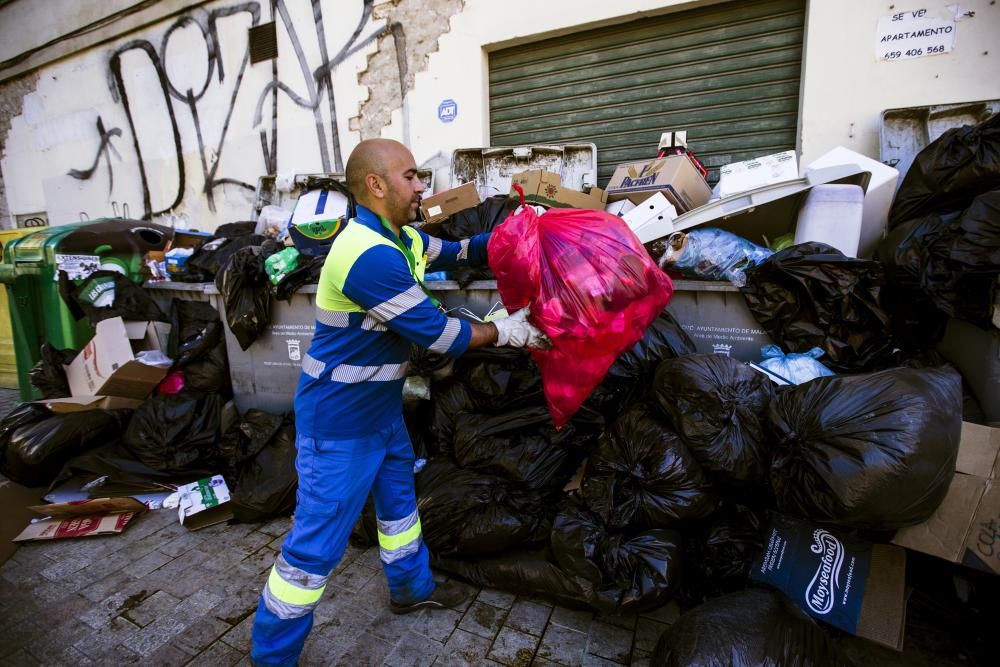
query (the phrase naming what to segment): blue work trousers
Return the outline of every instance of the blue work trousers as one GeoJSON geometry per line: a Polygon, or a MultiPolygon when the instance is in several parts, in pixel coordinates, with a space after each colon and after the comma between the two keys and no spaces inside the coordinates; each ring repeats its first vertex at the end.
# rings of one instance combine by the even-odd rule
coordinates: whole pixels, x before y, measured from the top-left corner
{"type": "Polygon", "coordinates": [[[292,527],[260,598],[253,629],[252,660],[259,665],[295,665],[313,623],[313,612],[326,585],[327,578],[343,556],[352,529],[370,492],[374,494],[379,531],[380,555],[393,602],[407,604],[428,598],[435,588],[429,565],[429,555],[421,537],[413,475],[414,452],[401,417],[396,423],[363,437],[340,440],[322,440],[299,435],[296,442],[298,482],[297,503],[292,527]]]}

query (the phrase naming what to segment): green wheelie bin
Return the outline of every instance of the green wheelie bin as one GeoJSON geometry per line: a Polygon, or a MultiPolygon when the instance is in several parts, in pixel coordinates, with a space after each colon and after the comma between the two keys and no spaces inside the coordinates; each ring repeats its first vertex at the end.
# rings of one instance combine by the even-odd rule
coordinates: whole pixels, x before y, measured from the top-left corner
{"type": "MultiPolygon", "coordinates": [[[[22,401],[34,400],[40,397],[30,383],[28,373],[39,360],[41,343],[47,342],[59,349],[80,349],[94,336],[94,329],[86,318],[77,320],[63,301],[59,287],[59,271],[65,271],[70,280],[78,284],[96,270],[112,270],[127,276],[138,283],[142,280],[142,262],[146,252],[163,249],[173,236],[170,228],[142,221],[113,218],[49,227],[9,242],[3,249],[3,262],[0,266],[0,281],[6,286],[15,351],[19,390],[22,401]]],[[[100,299],[111,299],[111,294],[94,294],[95,305],[105,305],[100,299]]]]}

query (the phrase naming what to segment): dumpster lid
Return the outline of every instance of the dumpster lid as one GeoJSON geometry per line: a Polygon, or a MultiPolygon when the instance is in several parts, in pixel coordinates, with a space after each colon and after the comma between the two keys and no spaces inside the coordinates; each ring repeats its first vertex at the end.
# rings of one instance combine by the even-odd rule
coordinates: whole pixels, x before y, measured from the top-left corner
{"type": "Polygon", "coordinates": [[[831,183],[854,184],[866,189],[872,174],[854,163],[814,169],[801,178],[765,186],[720,199],[688,212],[673,220],[673,231],[682,231],[707,224],[728,231],[760,245],[764,245],[778,237],[794,231],[799,210],[806,195],[814,186],[831,183]]]}

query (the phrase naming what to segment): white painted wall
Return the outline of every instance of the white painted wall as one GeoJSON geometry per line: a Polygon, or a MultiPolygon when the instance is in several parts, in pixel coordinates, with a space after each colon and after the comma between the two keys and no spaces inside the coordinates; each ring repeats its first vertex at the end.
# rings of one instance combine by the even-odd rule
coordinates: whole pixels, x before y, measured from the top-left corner
{"type": "MultiPolygon", "coordinates": [[[[338,127],[336,138],[331,130],[330,92],[317,90],[312,74],[324,63],[311,4],[294,0],[279,1],[288,14],[278,13],[278,81],[283,87],[275,94],[271,62],[243,66],[252,14],[244,11],[217,19],[219,62],[211,62],[209,44],[200,26],[208,27],[210,11],[246,6],[259,8],[261,22],[271,21],[270,2],[221,0],[41,68],[38,88],[24,99],[23,114],[14,118],[3,142],[2,166],[9,206],[14,215],[46,211],[51,225],[110,215],[127,205],[132,217],[141,217],[148,206],[156,221],[209,230],[230,221],[249,219],[258,178],[269,170],[260,132],[270,147],[272,133],[272,100],[277,93],[278,105],[276,170],[280,173],[333,171],[337,165],[335,147],[342,148],[341,164],[360,137],[348,127],[367,91],[356,82],[385,22],[368,18],[353,45],[360,48],[333,69],[332,84],[338,127]],[[114,54],[120,51],[122,96],[114,77],[114,54]],[[147,51],[128,47],[147,46],[162,65],[163,81],[147,51]],[[190,88],[198,97],[193,110],[183,97],[190,88]],[[103,152],[98,120],[109,135],[103,152]],[[176,88],[175,95],[164,94],[164,81],[176,88]],[[217,182],[208,195],[205,183],[217,182]]],[[[350,40],[363,15],[361,0],[322,0],[327,57],[333,59],[350,40]]]]}
{"type": "MultiPolygon", "coordinates": [[[[165,49],[160,46],[175,17],[40,69],[38,89],[27,97],[3,144],[2,165],[9,206],[14,215],[46,211],[54,225],[113,213],[112,203],[127,204],[133,217],[143,214],[145,197],[140,172],[146,171],[149,204],[160,222],[175,220],[204,230],[249,216],[254,187],[267,166],[259,132],[271,137],[271,63],[248,66],[233,98],[246,45],[247,13],[219,20],[219,43],[225,74],[221,81],[216,67],[196,108],[201,130],[200,143],[192,111],[182,100],[164,97],[155,71],[145,53],[132,49],[121,55],[123,81],[136,125],[134,134],[111,77],[111,54],[131,40],[148,41],[165,64],[167,78],[179,89],[202,89],[209,66],[205,40],[193,21],[174,31],[165,49]],[[202,159],[228,183],[212,188],[213,202],[206,193],[202,159]],[[109,133],[112,149],[99,154],[98,118],[109,133]],[[170,108],[179,132],[182,160],[176,158],[170,108]],[[89,170],[99,156],[93,174],[78,179],[69,172],[89,170]],[[181,188],[181,204],[170,208],[181,188]]],[[[977,14],[957,24],[956,48],[952,53],[901,62],[878,62],[875,45],[876,22],[884,14],[923,7],[940,12],[956,0],[809,0],[800,120],[800,149],[805,162],[839,144],[877,158],[879,114],[887,108],[1000,98],[1000,6],[985,0],[964,0],[960,6],[977,14]]],[[[448,163],[453,149],[489,145],[487,54],[497,48],[653,14],[682,10],[723,0],[552,0],[543,4],[531,0],[467,0],[464,10],[451,18],[450,26],[405,101],[408,124],[398,109],[382,135],[403,139],[405,124],[417,162],[438,168],[437,190],[448,186],[448,163]],[[458,103],[458,116],[450,124],[438,120],[438,106],[448,98],[458,103]]],[[[289,18],[278,17],[279,52],[278,79],[288,89],[278,92],[278,173],[315,172],[335,167],[328,94],[311,93],[307,82],[322,61],[310,2],[280,0],[289,18]],[[301,64],[293,46],[293,33],[302,51],[301,64]],[[308,107],[309,102],[318,105],[318,119],[308,107]]],[[[361,137],[347,128],[368,93],[356,80],[376,46],[370,41],[333,70],[333,89],[339,130],[336,139],[344,160],[361,137]]],[[[362,0],[323,0],[327,44],[331,58],[348,39],[362,14],[362,0]]],[[[238,0],[218,0],[183,14],[204,25],[211,10],[246,4],[238,0]]],[[[359,45],[385,28],[385,20],[370,19],[362,28],[359,45]]],[[[261,8],[261,21],[270,20],[270,2],[250,2],[261,8]]]]}

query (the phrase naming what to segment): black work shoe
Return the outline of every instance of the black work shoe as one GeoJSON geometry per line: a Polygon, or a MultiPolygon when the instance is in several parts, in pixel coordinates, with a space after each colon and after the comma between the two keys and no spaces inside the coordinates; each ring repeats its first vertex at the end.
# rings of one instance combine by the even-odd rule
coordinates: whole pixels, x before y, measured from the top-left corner
{"type": "Polygon", "coordinates": [[[391,600],[389,604],[391,612],[395,614],[405,614],[424,609],[442,609],[455,607],[463,603],[467,598],[467,594],[462,586],[453,581],[449,581],[438,585],[427,599],[406,605],[399,604],[391,600]]]}

